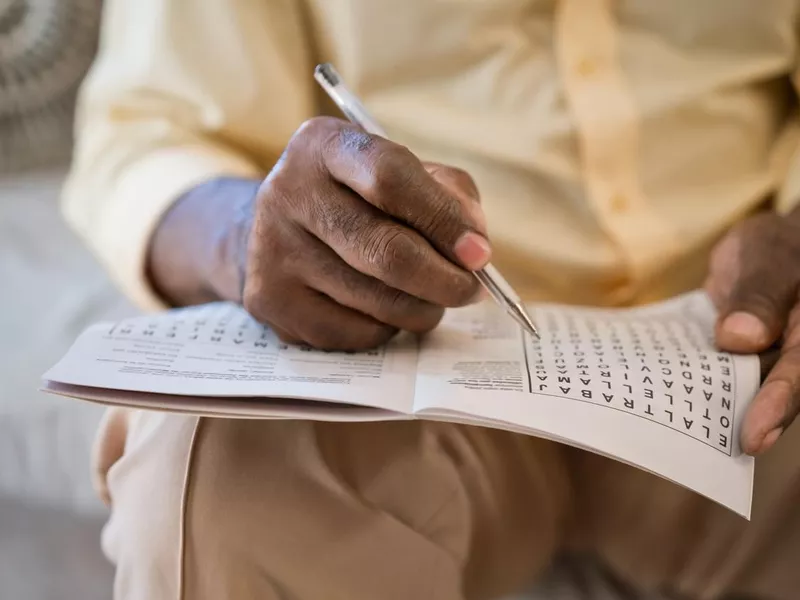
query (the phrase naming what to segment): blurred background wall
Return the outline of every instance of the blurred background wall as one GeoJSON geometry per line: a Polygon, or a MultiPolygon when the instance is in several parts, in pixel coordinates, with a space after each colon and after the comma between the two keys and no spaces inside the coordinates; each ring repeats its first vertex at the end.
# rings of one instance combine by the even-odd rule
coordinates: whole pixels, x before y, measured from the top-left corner
{"type": "Polygon", "coordinates": [[[0,0],[0,600],[110,600],[113,573],[99,550],[99,534],[106,511],[92,495],[88,467],[90,444],[101,410],[96,407],[47,396],[37,391],[41,375],[65,350],[79,332],[90,323],[133,313],[133,309],[111,286],[100,269],[60,219],[58,204],[59,188],[67,169],[72,141],[72,118],[76,89],[95,55],[101,0],[0,0]]]}

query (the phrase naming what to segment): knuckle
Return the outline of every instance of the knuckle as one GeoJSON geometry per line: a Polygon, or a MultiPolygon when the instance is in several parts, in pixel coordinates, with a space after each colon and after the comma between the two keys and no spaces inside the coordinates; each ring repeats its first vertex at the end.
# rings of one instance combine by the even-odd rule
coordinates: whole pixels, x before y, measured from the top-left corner
{"type": "Polygon", "coordinates": [[[292,248],[298,244],[295,232],[296,228],[290,224],[281,221],[279,217],[282,211],[278,210],[276,214],[258,215],[252,224],[247,245],[246,274],[248,283],[261,289],[265,292],[269,291],[268,286],[279,271],[278,267],[286,256],[292,252],[292,248]]]}
{"type": "Polygon", "coordinates": [[[458,193],[464,194],[472,200],[479,201],[479,194],[477,186],[474,180],[469,173],[461,168],[438,164],[432,164],[426,167],[429,173],[436,181],[449,189],[458,193]]]}
{"type": "Polygon", "coordinates": [[[370,271],[380,279],[398,280],[413,276],[417,264],[420,259],[419,249],[413,239],[399,226],[380,227],[367,238],[363,248],[364,258],[370,271]]]}
{"type": "Polygon", "coordinates": [[[380,205],[387,205],[400,195],[409,195],[414,193],[407,188],[412,183],[414,170],[411,166],[415,159],[413,155],[407,148],[393,144],[388,144],[375,153],[367,183],[368,188],[380,205]]]}
{"type": "Polygon", "coordinates": [[[275,165],[259,188],[258,197],[259,206],[262,210],[282,214],[290,214],[296,208],[302,205],[305,196],[304,189],[307,183],[306,179],[297,176],[296,170],[292,168],[291,159],[282,159],[275,165]]]}
{"type": "Polygon", "coordinates": [[[348,154],[355,153],[366,153],[372,150],[378,142],[378,138],[358,128],[350,127],[341,127],[335,134],[334,140],[337,146],[342,150],[348,154]]]}
{"type": "Polygon", "coordinates": [[[467,171],[458,167],[450,166],[446,166],[445,169],[450,172],[453,178],[466,183],[470,184],[474,184],[474,181],[467,171]]]}
{"type": "Polygon", "coordinates": [[[296,138],[315,138],[321,135],[326,136],[333,132],[337,129],[341,127],[341,121],[332,117],[324,116],[317,116],[304,121],[297,129],[293,137],[296,138]]]}
{"type": "Polygon", "coordinates": [[[480,203],[480,195],[478,187],[474,179],[469,174],[464,171],[461,171],[462,174],[459,178],[459,187],[464,190],[471,199],[480,203]]]}
{"type": "MultiPolygon", "coordinates": [[[[297,130],[287,146],[287,151],[315,159],[310,163],[306,162],[305,166],[306,170],[311,165],[316,166],[320,175],[324,170],[322,157],[337,148],[342,132],[347,131],[350,126],[344,121],[331,117],[322,116],[312,118],[303,123],[297,130]]],[[[297,178],[303,181],[308,181],[308,173],[305,173],[297,178]]]]}
{"type": "Polygon", "coordinates": [[[287,313],[287,302],[297,296],[294,286],[281,275],[276,276],[273,271],[256,271],[254,274],[252,269],[246,278],[242,294],[242,306],[256,321],[262,324],[271,326],[282,322],[287,313]]]}
{"type": "Polygon", "coordinates": [[[276,304],[274,295],[268,292],[274,287],[266,278],[256,277],[249,277],[245,283],[242,298],[242,305],[249,315],[259,323],[265,325],[272,325],[276,319],[279,319],[282,312],[281,307],[276,304]]]}
{"type": "Polygon", "coordinates": [[[457,167],[448,167],[444,167],[444,168],[453,181],[460,187],[473,194],[477,191],[477,186],[471,175],[466,171],[457,167]]]}
{"type": "Polygon", "coordinates": [[[246,284],[243,296],[243,307],[251,317],[261,324],[265,324],[271,319],[271,312],[268,303],[264,301],[262,295],[255,292],[249,284],[246,284]]]}
{"type": "Polygon", "coordinates": [[[291,152],[288,145],[279,159],[269,172],[259,188],[258,195],[259,198],[269,197],[277,189],[281,188],[291,176],[290,159],[291,152]]]}

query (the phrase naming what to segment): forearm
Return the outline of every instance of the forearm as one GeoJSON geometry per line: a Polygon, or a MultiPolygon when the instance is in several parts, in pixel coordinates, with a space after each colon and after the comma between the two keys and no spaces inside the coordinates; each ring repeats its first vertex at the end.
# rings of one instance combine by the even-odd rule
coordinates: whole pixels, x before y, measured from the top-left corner
{"type": "Polygon", "coordinates": [[[246,241],[252,213],[252,204],[261,181],[246,179],[217,179],[196,187],[178,200],[162,219],[150,243],[147,265],[149,277],[153,286],[165,301],[175,306],[185,306],[221,300],[240,302],[241,296],[246,241]]]}

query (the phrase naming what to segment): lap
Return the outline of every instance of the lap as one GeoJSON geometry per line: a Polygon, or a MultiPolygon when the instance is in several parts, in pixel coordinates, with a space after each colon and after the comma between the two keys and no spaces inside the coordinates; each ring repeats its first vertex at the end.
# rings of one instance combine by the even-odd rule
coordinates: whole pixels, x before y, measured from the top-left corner
{"type": "Polygon", "coordinates": [[[796,574],[778,554],[796,559],[800,550],[800,518],[778,483],[785,481],[798,461],[788,443],[759,467],[753,523],[749,525],[735,515],[681,488],[630,467],[527,436],[459,425],[425,422],[341,424],[294,421],[233,421],[160,415],[142,417],[157,424],[139,427],[123,459],[112,468],[110,485],[114,508],[105,543],[120,568],[117,587],[132,590],[158,585],[143,595],[119,592],[123,600],[173,598],[182,572],[186,599],[241,597],[257,586],[261,597],[331,597],[327,585],[351,599],[381,597],[479,598],[517,586],[543,566],[567,538],[574,546],[598,552],[620,573],[644,585],[669,587],[710,599],[727,590],[769,592],[768,598],[790,598],[786,590],[797,590],[796,574]],[[162,574],[148,584],[149,573],[162,574]]]}
{"type": "Polygon", "coordinates": [[[565,515],[566,481],[556,446],[540,440],[484,429],[429,422],[394,422],[363,424],[299,422],[245,422],[204,420],[199,431],[191,481],[191,508],[187,515],[186,578],[199,598],[240,597],[231,591],[253,575],[246,565],[225,563],[224,574],[208,569],[210,547],[225,548],[225,556],[246,556],[271,570],[275,585],[295,598],[331,598],[331,590],[348,599],[433,597],[442,600],[491,597],[517,588],[553,555],[565,515]],[[215,527],[203,526],[214,519],[215,527]]]}
{"type": "Polygon", "coordinates": [[[800,573],[796,566],[800,557],[800,427],[789,430],[774,451],[756,460],[753,507],[750,521],[702,497],[656,476],[597,455],[581,452],[570,452],[570,468],[576,499],[576,527],[585,545],[595,552],[620,576],[642,587],[664,589],[682,598],[709,599],[739,597],[773,600],[791,600],[798,596],[800,573]]]}
{"type": "Polygon", "coordinates": [[[195,600],[258,597],[330,598],[332,588],[349,599],[431,597],[443,600],[488,597],[520,587],[549,561],[562,536],[570,493],[559,446],[534,438],[474,427],[419,421],[354,424],[208,419],[141,413],[138,424],[131,427],[128,448],[108,476],[114,514],[106,530],[106,549],[118,567],[117,598],[130,600],[182,597],[195,600]]]}

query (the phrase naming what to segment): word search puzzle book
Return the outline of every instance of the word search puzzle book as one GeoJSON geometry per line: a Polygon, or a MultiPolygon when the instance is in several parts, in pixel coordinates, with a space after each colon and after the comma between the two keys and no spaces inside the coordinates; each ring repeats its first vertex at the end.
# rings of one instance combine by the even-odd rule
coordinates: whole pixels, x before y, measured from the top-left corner
{"type": "Polygon", "coordinates": [[[329,353],[285,344],[236,305],[216,303],[95,325],[82,334],[63,358],[44,377],[44,390],[57,394],[106,404],[224,418],[298,419],[333,421],[369,421],[399,419],[430,419],[497,428],[546,438],[605,455],[674,481],[749,518],[755,462],[738,448],[739,431],[745,410],[759,388],[759,357],[730,355],[716,350],[713,340],[715,310],[703,292],[693,292],[664,302],[630,309],[594,309],[557,305],[530,305],[531,312],[541,331],[541,340],[530,337],[490,302],[448,312],[438,328],[422,338],[401,334],[384,347],[360,353],[329,353]]]}

